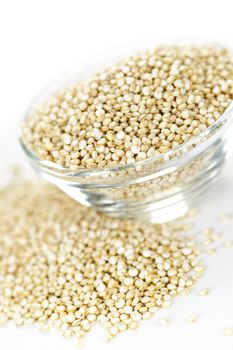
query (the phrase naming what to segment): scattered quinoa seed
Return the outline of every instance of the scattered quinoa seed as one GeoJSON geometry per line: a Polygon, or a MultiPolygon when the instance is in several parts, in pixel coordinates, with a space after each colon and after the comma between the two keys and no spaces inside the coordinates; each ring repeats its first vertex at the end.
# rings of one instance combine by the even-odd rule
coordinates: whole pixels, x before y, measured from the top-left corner
{"type": "Polygon", "coordinates": [[[211,236],[214,232],[215,231],[211,228],[206,228],[202,231],[203,233],[203,235],[207,236],[211,236]]]}
{"type": "Polygon", "coordinates": [[[49,331],[49,325],[47,324],[42,324],[39,329],[42,333],[45,333],[49,331]]]}
{"type": "Polygon", "coordinates": [[[230,221],[231,219],[232,221],[232,215],[228,214],[223,214],[225,215],[221,215],[218,220],[220,221],[218,222],[225,223],[226,223],[230,221]]]}
{"type": "Polygon", "coordinates": [[[232,248],[233,246],[233,241],[231,241],[223,243],[223,248],[232,248]]]}
{"type": "Polygon", "coordinates": [[[215,255],[217,253],[217,249],[215,248],[210,248],[212,249],[207,249],[207,254],[210,255],[215,255]]]}
{"type": "Polygon", "coordinates": [[[206,287],[205,289],[201,289],[199,292],[199,295],[202,296],[207,296],[209,293],[209,291],[206,287]]]}
{"type": "Polygon", "coordinates": [[[170,324],[171,320],[169,319],[161,319],[159,322],[161,326],[166,326],[170,324]]]}
{"type": "Polygon", "coordinates": [[[227,336],[233,336],[233,327],[227,327],[229,328],[225,328],[224,331],[224,335],[227,336]]]}
{"type": "Polygon", "coordinates": [[[190,323],[195,323],[198,319],[198,315],[194,314],[192,315],[187,318],[187,322],[190,323]]]}

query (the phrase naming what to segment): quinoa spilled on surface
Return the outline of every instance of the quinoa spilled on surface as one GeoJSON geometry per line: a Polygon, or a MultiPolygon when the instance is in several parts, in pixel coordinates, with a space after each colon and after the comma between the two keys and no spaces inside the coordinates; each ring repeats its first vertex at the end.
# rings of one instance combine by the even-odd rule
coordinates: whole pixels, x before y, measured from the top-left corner
{"type": "Polygon", "coordinates": [[[39,323],[42,331],[48,330],[50,325],[54,325],[63,332],[63,336],[73,336],[80,338],[91,329],[94,322],[101,322],[111,337],[122,331],[135,328],[140,320],[148,319],[160,308],[170,307],[172,297],[182,294],[187,294],[198,276],[194,273],[198,251],[195,247],[195,242],[173,223],[164,226],[106,217],[92,209],[81,206],[50,184],[25,182],[10,185],[0,191],[0,324],[13,319],[17,325],[39,323]]]}

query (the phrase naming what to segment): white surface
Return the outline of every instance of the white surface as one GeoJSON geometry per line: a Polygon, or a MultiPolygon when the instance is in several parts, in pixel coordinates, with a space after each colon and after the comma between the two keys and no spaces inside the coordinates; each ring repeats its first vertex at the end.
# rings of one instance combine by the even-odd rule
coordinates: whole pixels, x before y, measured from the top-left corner
{"type": "MultiPolygon", "coordinates": [[[[16,130],[23,112],[37,92],[58,72],[70,65],[76,64],[116,45],[120,45],[130,41],[148,37],[161,41],[163,37],[174,39],[182,37],[191,38],[203,38],[232,45],[233,36],[231,32],[232,16],[231,1],[166,1],[160,2],[145,0],[140,1],[120,0],[116,1],[88,0],[82,1],[74,0],[6,1],[0,0],[0,104],[1,108],[0,125],[0,165],[1,177],[9,163],[15,162],[27,164],[16,142],[16,130]]],[[[233,326],[233,249],[222,249],[213,257],[205,257],[206,273],[196,286],[191,296],[175,299],[171,309],[159,311],[151,320],[143,322],[138,330],[120,335],[110,343],[104,343],[104,331],[98,326],[88,335],[83,350],[111,350],[168,349],[193,350],[199,348],[204,348],[229,350],[233,348],[233,337],[226,338],[223,334],[223,328],[233,326]],[[184,320],[194,313],[200,314],[199,322],[190,325],[184,320]],[[171,316],[172,322],[168,327],[159,326],[159,319],[171,316]],[[209,297],[199,297],[197,291],[201,288],[211,288],[209,297]]],[[[44,336],[34,328],[18,328],[11,325],[0,328],[0,350],[22,350],[46,348],[60,350],[76,349],[76,341],[64,339],[56,330],[44,336]]],[[[202,205],[201,215],[197,220],[199,227],[215,226],[216,220],[220,213],[233,212],[233,167],[231,159],[220,180],[208,194],[202,205]]],[[[217,223],[217,229],[222,237],[218,244],[232,239],[233,221],[226,224],[217,223]]]]}

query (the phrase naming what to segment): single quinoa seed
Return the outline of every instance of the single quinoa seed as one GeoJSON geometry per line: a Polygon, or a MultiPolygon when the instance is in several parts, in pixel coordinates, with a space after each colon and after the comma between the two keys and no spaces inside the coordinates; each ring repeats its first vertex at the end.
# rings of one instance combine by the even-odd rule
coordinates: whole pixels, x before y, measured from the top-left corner
{"type": "Polygon", "coordinates": [[[233,327],[227,327],[229,328],[225,328],[224,331],[224,335],[227,336],[233,336],[233,327]]]}
{"type": "Polygon", "coordinates": [[[222,215],[218,218],[219,222],[224,223],[226,223],[232,220],[232,215],[230,214],[225,214],[223,215],[222,215]]]}
{"type": "Polygon", "coordinates": [[[75,85],[66,88],[50,98],[42,105],[31,113],[22,128],[22,139],[25,145],[41,159],[45,159],[70,168],[75,171],[80,168],[101,168],[134,163],[175,148],[192,137],[197,135],[215,122],[225,110],[233,99],[233,60],[231,54],[227,49],[210,46],[161,46],[149,51],[129,57],[102,72],[96,74],[87,81],[79,82],[75,85]]]}
{"type": "Polygon", "coordinates": [[[223,248],[232,248],[233,246],[233,241],[230,241],[223,243],[223,248]]]}
{"type": "Polygon", "coordinates": [[[170,324],[171,322],[171,320],[169,319],[161,319],[159,322],[160,325],[162,326],[166,326],[170,324]]]}
{"type": "Polygon", "coordinates": [[[193,323],[197,322],[198,318],[199,318],[198,315],[194,314],[192,315],[187,318],[187,322],[189,323],[193,323]]]}
{"type": "Polygon", "coordinates": [[[199,292],[199,295],[202,296],[207,296],[209,293],[209,289],[205,288],[203,290],[202,288],[199,292]]]}
{"type": "Polygon", "coordinates": [[[100,322],[106,330],[110,338],[127,329],[135,329],[141,321],[148,319],[160,308],[169,307],[173,297],[189,292],[193,282],[190,278],[198,255],[194,242],[173,224],[166,225],[166,230],[160,225],[106,217],[92,209],[81,206],[51,185],[42,183],[22,182],[0,190],[0,270],[0,325],[12,319],[18,325],[38,323],[42,332],[47,332],[52,324],[66,337],[74,336],[79,339],[89,332],[95,322],[100,322]]]}
{"type": "Polygon", "coordinates": [[[217,249],[215,248],[210,248],[212,249],[207,249],[207,251],[206,251],[208,255],[212,256],[215,255],[216,255],[217,251],[217,249]]]}

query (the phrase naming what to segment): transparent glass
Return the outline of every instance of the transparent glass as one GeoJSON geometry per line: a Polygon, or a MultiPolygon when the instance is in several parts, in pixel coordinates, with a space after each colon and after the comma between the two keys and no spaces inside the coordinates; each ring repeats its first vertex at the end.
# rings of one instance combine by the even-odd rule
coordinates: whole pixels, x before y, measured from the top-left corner
{"type": "MultiPolygon", "coordinates": [[[[201,197],[217,178],[223,166],[225,159],[229,156],[232,149],[232,142],[233,102],[217,121],[198,135],[176,148],[165,153],[133,164],[101,169],[81,169],[75,172],[51,162],[39,159],[23,142],[20,137],[21,145],[32,166],[43,178],[57,186],[68,195],[84,205],[92,207],[109,215],[117,217],[146,220],[156,223],[167,222],[183,215],[199,201],[201,197]]],[[[94,72],[96,67],[88,67],[83,71],[71,75],[69,79],[62,77],[46,88],[32,104],[25,116],[26,119],[37,105],[61,88],[70,84],[74,81],[81,80],[94,72]]],[[[104,62],[101,59],[101,64],[96,65],[101,69],[104,62]]]]}

